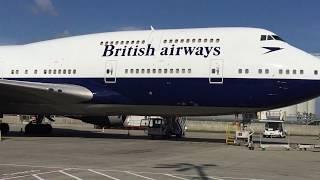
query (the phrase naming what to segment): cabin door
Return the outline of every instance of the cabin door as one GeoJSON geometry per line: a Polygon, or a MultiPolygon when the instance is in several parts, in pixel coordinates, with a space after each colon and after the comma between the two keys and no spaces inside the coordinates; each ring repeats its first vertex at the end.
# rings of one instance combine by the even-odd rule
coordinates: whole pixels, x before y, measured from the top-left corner
{"type": "Polygon", "coordinates": [[[116,73],[117,65],[117,61],[108,60],[106,63],[105,68],[105,77],[104,79],[105,83],[116,83],[116,73]]]}
{"type": "Polygon", "coordinates": [[[209,75],[209,83],[212,84],[223,84],[223,60],[211,60],[210,64],[209,75]]]}

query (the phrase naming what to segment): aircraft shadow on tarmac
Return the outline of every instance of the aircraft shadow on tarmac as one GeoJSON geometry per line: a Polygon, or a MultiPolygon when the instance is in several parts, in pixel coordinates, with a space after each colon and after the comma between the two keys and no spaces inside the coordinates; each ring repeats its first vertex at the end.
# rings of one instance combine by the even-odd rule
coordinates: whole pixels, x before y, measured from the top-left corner
{"type": "Polygon", "coordinates": [[[177,163],[173,164],[160,164],[152,168],[172,169],[175,169],[175,171],[180,172],[194,171],[196,172],[198,176],[196,179],[204,180],[208,180],[211,179],[206,176],[208,176],[205,172],[205,170],[211,167],[215,167],[218,165],[212,164],[203,164],[197,165],[189,163],[177,163]]]}
{"type": "MultiPolygon", "coordinates": [[[[70,137],[91,138],[95,138],[116,139],[127,139],[144,140],[148,140],[151,138],[145,135],[130,135],[122,133],[118,133],[118,135],[116,131],[112,131],[116,133],[111,133],[107,132],[103,133],[96,131],[92,131],[75,129],[63,128],[59,128],[55,127],[52,133],[48,134],[29,134],[27,135],[22,132],[16,131],[10,132],[7,136],[2,139],[5,140],[11,137],[70,137]]],[[[218,143],[225,144],[225,139],[220,137],[220,138],[211,137],[209,138],[193,137],[175,138],[174,136],[168,139],[163,139],[159,138],[155,140],[159,140],[174,141],[195,142],[214,143],[218,143]]],[[[270,140],[266,140],[262,139],[261,143],[266,144],[285,144],[285,142],[283,141],[276,141],[270,142],[270,140]]],[[[255,144],[259,144],[260,142],[259,138],[257,136],[254,141],[255,144]]],[[[290,142],[293,143],[295,142],[290,142]]]]}
{"type": "MultiPolygon", "coordinates": [[[[48,134],[24,134],[23,132],[15,131],[9,133],[4,139],[10,139],[10,137],[70,137],[91,138],[96,138],[117,139],[126,139],[145,140],[150,140],[151,138],[145,135],[130,135],[122,133],[116,134],[118,133],[111,133],[105,132],[103,133],[95,131],[82,130],[65,128],[54,128],[52,133],[48,134]]],[[[225,139],[217,138],[199,138],[191,137],[177,138],[173,136],[174,137],[172,137],[168,139],[161,139],[160,137],[154,140],[178,141],[193,142],[217,143],[225,143],[225,139]]]]}

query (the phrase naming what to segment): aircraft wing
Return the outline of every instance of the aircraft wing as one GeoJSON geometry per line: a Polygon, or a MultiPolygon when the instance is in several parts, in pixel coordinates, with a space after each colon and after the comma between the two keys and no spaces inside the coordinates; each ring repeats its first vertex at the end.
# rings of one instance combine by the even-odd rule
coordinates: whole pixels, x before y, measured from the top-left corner
{"type": "Polygon", "coordinates": [[[10,80],[0,79],[0,103],[6,102],[19,103],[33,103],[46,104],[77,103],[86,102],[91,100],[93,96],[92,92],[86,88],[81,86],[69,84],[61,84],[45,83],[22,81],[10,80]]]}

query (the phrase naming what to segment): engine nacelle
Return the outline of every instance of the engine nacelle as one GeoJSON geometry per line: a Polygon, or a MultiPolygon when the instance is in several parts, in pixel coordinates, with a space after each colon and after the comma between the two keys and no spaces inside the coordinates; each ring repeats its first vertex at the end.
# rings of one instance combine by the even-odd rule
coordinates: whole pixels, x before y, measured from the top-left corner
{"type": "Polygon", "coordinates": [[[124,116],[82,116],[78,117],[71,117],[69,118],[73,118],[81,120],[83,122],[95,125],[96,128],[100,128],[105,127],[105,128],[114,127],[123,127],[123,123],[126,117],[124,116]]]}

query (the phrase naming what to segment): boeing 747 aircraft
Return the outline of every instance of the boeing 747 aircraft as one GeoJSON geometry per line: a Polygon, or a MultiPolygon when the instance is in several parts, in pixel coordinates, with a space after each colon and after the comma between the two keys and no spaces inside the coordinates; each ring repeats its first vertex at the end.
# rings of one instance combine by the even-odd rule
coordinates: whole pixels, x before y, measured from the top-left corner
{"type": "MultiPolygon", "coordinates": [[[[168,117],[214,115],[254,112],[286,106],[302,102],[311,99],[320,95],[320,61],[311,55],[290,45],[274,33],[264,29],[252,28],[200,28],[196,29],[153,30],[102,33],[64,38],[22,45],[0,47],[0,96],[1,100],[0,114],[20,114],[37,115],[37,121],[40,125],[43,118],[52,115],[78,117],[94,124],[96,119],[103,119],[107,121],[109,115],[154,115],[168,117]]],[[[8,125],[4,123],[0,125],[3,132],[8,132],[8,125]]]]}

